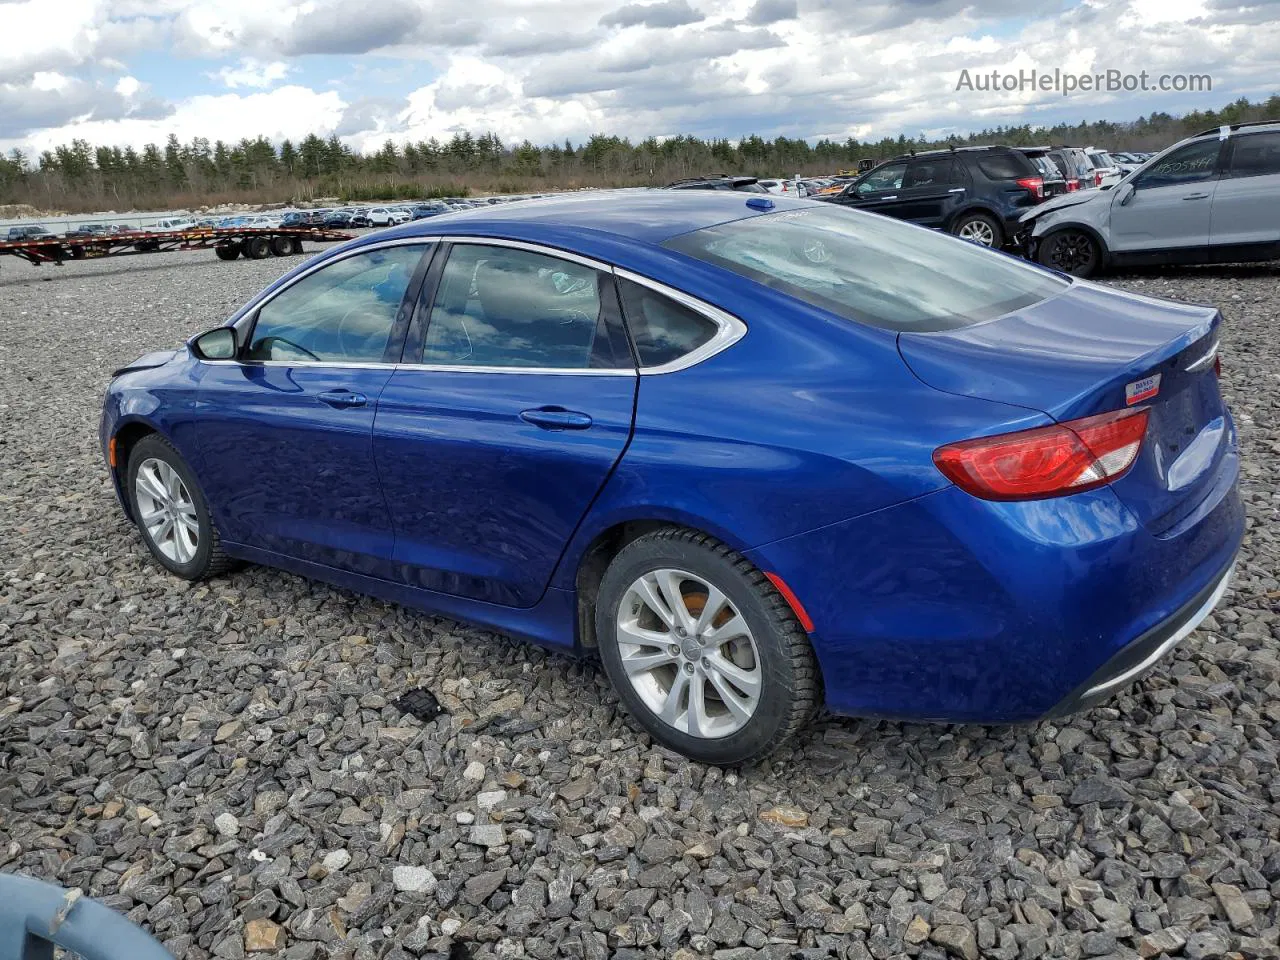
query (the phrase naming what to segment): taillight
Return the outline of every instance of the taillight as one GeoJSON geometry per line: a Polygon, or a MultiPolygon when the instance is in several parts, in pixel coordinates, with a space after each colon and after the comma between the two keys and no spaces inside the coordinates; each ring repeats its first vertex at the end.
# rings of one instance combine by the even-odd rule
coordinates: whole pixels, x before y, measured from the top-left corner
{"type": "Polygon", "coordinates": [[[933,460],[940,471],[960,488],[980,499],[1005,501],[1037,499],[1064,496],[1098,487],[1123,475],[1137,458],[1147,427],[1148,415],[1145,407],[1087,417],[1045,427],[948,444],[935,450],[933,460]]]}
{"type": "Polygon", "coordinates": [[[1017,185],[1028,190],[1037,198],[1043,198],[1044,194],[1043,181],[1042,177],[1028,177],[1015,180],[1017,185]]]}
{"type": "Polygon", "coordinates": [[[1104,180],[1104,176],[1100,171],[1095,173],[1095,186],[1100,188],[1104,180]]]}
{"type": "Polygon", "coordinates": [[[1066,183],[1066,188],[1068,192],[1074,192],[1080,189],[1079,179],[1068,179],[1066,183]]]}
{"type": "Polygon", "coordinates": [[[1214,369],[1215,375],[1219,378],[1221,378],[1222,370],[1221,354],[1219,353],[1215,355],[1214,364],[1214,369]]]}

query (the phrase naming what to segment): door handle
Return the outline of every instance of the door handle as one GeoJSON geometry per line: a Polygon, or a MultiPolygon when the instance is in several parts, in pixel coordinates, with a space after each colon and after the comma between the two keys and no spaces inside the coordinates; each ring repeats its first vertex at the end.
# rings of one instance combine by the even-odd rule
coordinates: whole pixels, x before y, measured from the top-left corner
{"type": "Polygon", "coordinates": [[[344,389],[338,389],[321,393],[317,396],[320,401],[332,407],[340,409],[360,407],[367,403],[366,395],[349,391],[344,389]]]}
{"type": "Polygon", "coordinates": [[[1181,199],[1188,200],[1195,200],[1208,198],[1209,194],[1207,193],[1199,193],[1195,194],[1186,195],[1181,199]]]}
{"type": "Polygon", "coordinates": [[[964,193],[966,188],[962,187],[952,188],[948,190],[948,193],[964,193]]]}
{"type": "Polygon", "coordinates": [[[898,199],[897,195],[891,195],[889,196],[885,196],[878,199],[886,201],[890,200],[894,200],[898,199]]]}
{"type": "Polygon", "coordinates": [[[559,407],[544,407],[522,411],[519,416],[523,421],[547,430],[580,430],[589,428],[593,422],[590,416],[582,412],[572,411],[559,407]]]}

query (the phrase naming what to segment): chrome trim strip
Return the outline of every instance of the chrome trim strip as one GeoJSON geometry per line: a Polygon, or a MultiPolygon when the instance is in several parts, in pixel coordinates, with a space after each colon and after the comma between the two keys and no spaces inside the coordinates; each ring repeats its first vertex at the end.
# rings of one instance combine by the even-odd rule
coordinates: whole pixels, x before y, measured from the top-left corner
{"type": "Polygon", "coordinates": [[[453,244],[463,244],[511,248],[539,254],[572,262],[604,272],[610,272],[613,268],[610,264],[551,246],[524,241],[478,236],[450,236],[436,236],[432,239],[453,244]]]}
{"type": "Polygon", "coordinates": [[[748,330],[746,324],[736,317],[681,291],[649,278],[621,268],[615,268],[614,273],[619,277],[649,288],[708,318],[717,324],[718,330],[711,340],[691,352],[668,363],[655,367],[640,367],[640,376],[659,375],[676,372],[689,368],[723,351],[744,337],[748,330]]]}
{"type": "Polygon", "coordinates": [[[1210,366],[1215,360],[1219,350],[1220,340],[1216,339],[1206,353],[1201,357],[1188,365],[1185,369],[1186,372],[1197,372],[1210,366]]]}
{"type": "Polygon", "coordinates": [[[451,364],[447,365],[438,365],[419,363],[403,363],[396,366],[397,371],[404,370],[432,372],[465,373],[500,374],[537,374],[563,376],[623,376],[634,377],[638,374],[634,367],[620,368],[565,368],[472,366],[451,364]]]}
{"type": "Polygon", "coordinates": [[[1130,681],[1151,667],[1170,650],[1196,629],[1199,625],[1214,609],[1227,591],[1234,569],[1234,563],[1223,576],[1212,594],[1198,610],[1189,618],[1187,622],[1139,663],[1119,675],[1089,689],[1083,695],[1084,699],[1109,691],[1130,681]]]}

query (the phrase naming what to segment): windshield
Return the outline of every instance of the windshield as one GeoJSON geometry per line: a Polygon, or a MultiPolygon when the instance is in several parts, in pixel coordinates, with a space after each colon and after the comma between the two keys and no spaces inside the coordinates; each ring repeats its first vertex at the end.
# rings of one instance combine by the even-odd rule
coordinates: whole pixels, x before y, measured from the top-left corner
{"type": "Polygon", "coordinates": [[[1035,304],[1067,288],[1069,282],[1038,268],[971,243],[882,216],[823,206],[747,218],[671,238],[663,246],[718,266],[846,318],[892,330],[926,332],[968,326],[1035,304]]]}

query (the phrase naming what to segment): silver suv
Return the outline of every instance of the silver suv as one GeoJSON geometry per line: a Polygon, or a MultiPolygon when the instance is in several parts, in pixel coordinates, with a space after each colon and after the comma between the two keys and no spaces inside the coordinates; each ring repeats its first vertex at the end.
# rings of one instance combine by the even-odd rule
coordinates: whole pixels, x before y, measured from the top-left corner
{"type": "Polygon", "coordinates": [[[1022,245],[1027,256],[1050,268],[1078,276],[1088,276],[1106,267],[1154,264],[1252,262],[1280,259],[1280,120],[1237,124],[1203,132],[1156,155],[1111,188],[1065,194],[1030,209],[1020,220],[1022,245]]]}

